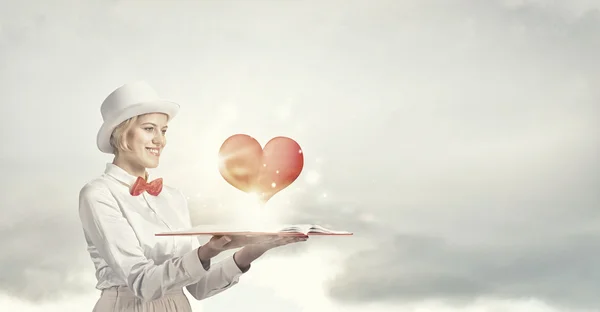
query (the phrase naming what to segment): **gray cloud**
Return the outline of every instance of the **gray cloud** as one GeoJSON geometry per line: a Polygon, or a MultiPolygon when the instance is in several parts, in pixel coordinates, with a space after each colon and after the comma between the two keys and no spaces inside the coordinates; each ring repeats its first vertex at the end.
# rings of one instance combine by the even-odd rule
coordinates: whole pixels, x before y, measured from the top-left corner
{"type": "Polygon", "coordinates": [[[486,243],[475,245],[455,244],[440,238],[406,235],[398,235],[370,250],[366,250],[351,257],[345,262],[345,273],[329,286],[329,295],[346,303],[352,302],[381,301],[413,302],[427,299],[440,299],[453,304],[469,303],[478,298],[522,299],[527,298],[537,298],[559,307],[595,308],[600,302],[596,295],[598,291],[597,283],[600,273],[597,264],[600,259],[597,249],[600,245],[596,232],[585,235],[577,235],[554,237],[541,237],[537,240],[528,239],[508,244],[486,243]]]}
{"type": "MultiPolygon", "coordinates": [[[[452,26],[439,32],[431,43],[433,55],[445,59],[450,64],[469,60],[473,63],[462,70],[448,71],[439,62],[440,73],[431,79],[433,83],[446,82],[448,87],[435,88],[447,96],[434,100],[440,102],[451,101],[452,105],[435,107],[431,119],[440,123],[425,126],[441,130],[432,139],[446,139],[448,144],[438,141],[428,146],[424,143],[418,147],[440,148],[436,154],[423,155],[420,149],[421,159],[398,156],[407,167],[404,172],[398,169],[394,183],[373,193],[373,198],[389,198],[378,216],[396,216],[388,222],[398,227],[393,238],[349,257],[345,265],[345,272],[330,284],[329,294],[342,302],[442,300],[463,303],[486,297],[518,299],[535,297],[560,307],[597,308],[598,253],[596,249],[600,243],[597,231],[600,181],[598,121],[598,92],[592,86],[597,83],[599,63],[595,56],[600,50],[600,16],[597,10],[589,10],[576,19],[533,4],[508,9],[486,2],[455,16],[465,18],[471,32],[457,32],[452,26]],[[457,40],[453,46],[468,46],[463,58],[445,49],[442,33],[457,40]],[[428,169],[423,160],[430,161],[428,169]]],[[[381,170],[382,180],[391,181],[393,173],[381,170]]]]}
{"type": "MultiPolygon", "coordinates": [[[[32,175],[24,173],[9,180],[7,177],[0,178],[1,185],[0,196],[3,200],[2,205],[2,221],[0,221],[0,247],[4,251],[0,256],[0,291],[28,301],[40,302],[50,300],[58,300],[70,294],[93,291],[93,285],[88,282],[94,278],[82,278],[82,273],[87,272],[93,277],[93,266],[87,255],[77,213],[77,197],[69,186],[73,186],[74,182],[62,178],[58,182],[55,177],[61,177],[61,172],[46,168],[37,168],[39,172],[32,175]]],[[[0,167],[5,172],[12,170],[11,163],[4,162],[0,167]]]]}

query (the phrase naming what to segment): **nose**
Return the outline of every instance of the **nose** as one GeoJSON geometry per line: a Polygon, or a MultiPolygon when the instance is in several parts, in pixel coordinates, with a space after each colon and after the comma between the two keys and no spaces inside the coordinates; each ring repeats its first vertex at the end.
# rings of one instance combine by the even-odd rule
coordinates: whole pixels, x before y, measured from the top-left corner
{"type": "Polygon", "coordinates": [[[165,145],[166,141],[166,139],[162,132],[158,131],[154,136],[153,141],[152,139],[153,144],[156,144],[161,146],[161,147],[165,145]]]}

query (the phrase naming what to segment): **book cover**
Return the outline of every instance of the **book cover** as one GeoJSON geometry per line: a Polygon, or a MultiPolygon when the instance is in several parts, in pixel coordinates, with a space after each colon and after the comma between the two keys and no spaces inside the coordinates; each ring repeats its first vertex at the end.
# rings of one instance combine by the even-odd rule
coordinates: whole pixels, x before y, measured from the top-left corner
{"type": "Polygon", "coordinates": [[[189,236],[212,235],[244,235],[249,236],[272,235],[284,236],[287,235],[317,235],[340,236],[349,236],[354,234],[352,232],[329,229],[319,225],[307,224],[298,224],[294,225],[288,225],[264,227],[237,226],[233,225],[200,225],[186,230],[157,233],[156,236],[189,236]]]}

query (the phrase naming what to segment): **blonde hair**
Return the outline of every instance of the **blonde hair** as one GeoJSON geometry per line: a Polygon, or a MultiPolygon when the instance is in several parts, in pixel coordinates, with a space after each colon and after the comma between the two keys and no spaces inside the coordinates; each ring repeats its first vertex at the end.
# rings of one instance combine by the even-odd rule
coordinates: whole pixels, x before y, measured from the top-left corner
{"type": "Polygon", "coordinates": [[[131,127],[135,122],[139,116],[135,116],[128,119],[123,122],[116,127],[113,131],[110,138],[110,144],[113,149],[113,153],[115,156],[118,155],[119,151],[130,150],[130,148],[128,144],[127,135],[131,127]]]}

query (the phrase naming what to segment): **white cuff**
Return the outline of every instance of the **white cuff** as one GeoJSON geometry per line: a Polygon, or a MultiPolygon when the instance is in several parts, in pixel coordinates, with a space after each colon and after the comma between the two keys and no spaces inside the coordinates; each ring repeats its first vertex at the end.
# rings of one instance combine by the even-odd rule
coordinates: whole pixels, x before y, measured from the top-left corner
{"type": "Polygon", "coordinates": [[[186,272],[193,278],[199,278],[207,273],[202,264],[198,256],[198,249],[194,249],[186,254],[182,257],[182,264],[186,272]]]}
{"type": "Polygon", "coordinates": [[[237,281],[239,278],[243,273],[236,263],[233,256],[230,256],[225,259],[221,261],[220,261],[222,273],[227,281],[237,281]]]}

